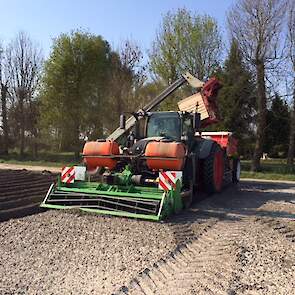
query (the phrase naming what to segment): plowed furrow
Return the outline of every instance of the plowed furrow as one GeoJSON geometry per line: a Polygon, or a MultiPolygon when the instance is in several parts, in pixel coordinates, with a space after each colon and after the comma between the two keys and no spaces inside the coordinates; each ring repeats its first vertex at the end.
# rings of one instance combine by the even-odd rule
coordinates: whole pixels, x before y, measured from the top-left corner
{"type": "Polygon", "coordinates": [[[17,192],[27,190],[36,188],[43,187],[47,185],[49,186],[51,182],[45,179],[46,180],[41,180],[35,183],[31,183],[29,179],[28,179],[27,183],[20,186],[11,186],[7,188],[2,190],[2,188],[1,187],[0,192],[1,196],[6,195],[13,195],[17,192]]]}
{"type": "Polygon", "coordinates": [[[46,177],[52,177],[52,175],[42,175],[40,172],[39,174],[30,172],[27,171],[22,173],[20,172],[15,173],[7,172],[3,175],[3,171],[1,169],[0,174],[0,181],[3,183],[9,182],[8,183],[12,182],[16,182],[27,181],[28,178],[33,179],[40,179],[46,177]]]}
{"type": "Polygon", "coordinates": [[[31,186],[30,185],[30,184],[23,188],[18,190],[10,190],[9,192],[5,192],[1,193],[0,200],[0,202],[5,202],[10,200],[17,199],[21,197],[25,197],[30,195],[30,194],[34,193],[38,194],[38,192],[44,194],[45,190],[46,192],[50,186],[51,182],[45,182],[37,185],[31,186]]]}
{"type": "MultiPolygon", "coordinates": [[[[16,189],[19,188],[21,188],[28,185],[28,178],[21,181],[17,180],[17,179],[12,182],[9,182],[1,183],[0,191],[4,191],[12,187],[16,189]]],[[[38,184],[46,182],[52,182],[55,180],[51,179],[42,177],[40,178],[34,179],[30,179],[30,184],[38,184]]]]}
{"type": "Polygon", "coordinates": [[[39,205],[41,201],[53,180],[53,175],[43,175],[39,173],[35,173],[26,171],[0,170],[0,219],[1,221],[22,216],[23,216],[37,212],[40,212],[39,205]]]}
{"type": "Polygon", "coordinates": [[[11,200],[6,202],[1,202],[0,206],[1,210],[6,210],[8,209],[20,207],[31,204],[41,202],[44,197],[45,196],[41,194],[35,195],[32,193],[28,195],[28,196],[16,199],[11,200]]]}

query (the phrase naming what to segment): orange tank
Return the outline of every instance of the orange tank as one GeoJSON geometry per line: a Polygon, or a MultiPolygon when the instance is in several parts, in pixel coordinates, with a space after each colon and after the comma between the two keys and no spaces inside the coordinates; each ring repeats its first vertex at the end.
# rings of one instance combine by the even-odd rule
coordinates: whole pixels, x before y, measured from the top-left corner
{"type": "Polygon", "coordinates": [[[119,144],[114,141],[105,141],[103,142],[92,141],[85,143],[83,150],[84,161],[86,164],[88,172],[89,171],[94,170],[99,167],[103,167],[107,168],[111,170],[116,166],[117,162],[118,161],[111,156],[115,155],[119,155],[119,144]],[[101,156],[106,156],[104,157],[99,157],[101,156]]]}
{"type": "Polygon", "coordinates": [[[147,157],[147,166],[152,170],[158,170],[162,169],[167,170],[175,170],[177,171],[182,170],[185,158],[186,151],[185,147],[182,143],[172,142],[160,142],[154,141],[147,144],[145,152],[145,156],[147,157]]]}

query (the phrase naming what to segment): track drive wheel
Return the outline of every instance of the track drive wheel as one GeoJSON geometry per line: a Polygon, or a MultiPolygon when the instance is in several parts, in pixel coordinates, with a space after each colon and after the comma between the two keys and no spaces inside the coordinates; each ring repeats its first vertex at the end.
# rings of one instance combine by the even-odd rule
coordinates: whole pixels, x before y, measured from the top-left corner
{"type": "Polygon", "coordinates": [[[241,167],[240,163],[240,159],[233,159],[233,165],[232,178],[232,182],[235,184],[237,184],[240,180],[241,167]]]}
{"type": "Polygon", "coordinates": [[[219,192],[221,191],[223,186],[224,168],[224,154],[222,150],[218,145],[214,143],[211,149],[211,151],[208,157],[204,160],[203,173],[204,188],[205,192],[210,193],[214,193],[219,192]]]}

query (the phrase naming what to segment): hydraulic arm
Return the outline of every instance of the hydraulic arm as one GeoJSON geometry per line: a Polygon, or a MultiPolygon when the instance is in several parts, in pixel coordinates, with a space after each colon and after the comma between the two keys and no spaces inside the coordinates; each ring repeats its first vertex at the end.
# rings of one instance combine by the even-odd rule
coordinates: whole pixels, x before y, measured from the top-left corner
{"type": "MultiPolygon", "coordinates": [[[[181,77],[170,85],[156,97],[154,99],[141,109],[136,112],[139,114],[143,112],[149,112],[157,106],[170,95],[179,88],[186,83],[197,89],[203,87],[204,83],[190,74],[189,72],[188,72],[184,74],[183,73],[181,77]]],[[[118,140],[121,136],[129,131],[134,125],[137,119],[133,116],[126,121],[126,127],[124,131],[124,129],[118,128],[111,134],[107,137],[107,140],[118,140]]]]}

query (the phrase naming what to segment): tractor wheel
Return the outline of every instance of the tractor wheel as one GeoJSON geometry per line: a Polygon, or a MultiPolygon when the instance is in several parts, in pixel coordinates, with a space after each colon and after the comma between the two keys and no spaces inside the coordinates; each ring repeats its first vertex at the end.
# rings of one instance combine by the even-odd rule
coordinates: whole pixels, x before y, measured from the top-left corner
{"type": "Polygon", "coordinates": [[[183,192],[182,191],[181,196],[183,204],[183,206],[185,210],[190,208],[193,202],[193,194],[192,190],[187,190],[183,192]]]}
{"type": "Polygon", "coordinates": [[[239,159],[233,159],[233,166],[232,177],[232,181],[235,185],[236,184],[240,181],[240,174],[241,170],[240,161],[239,159]]]}
{"type": "Polygon", "coordinates": [[[203,173],[204,188],[205,192],[210,193],[220,192],[221,191],[223,186],[224,168],[224,154],[221,148],[216,144],[214,144],[208,157],[204,160],[203,173]]]}

